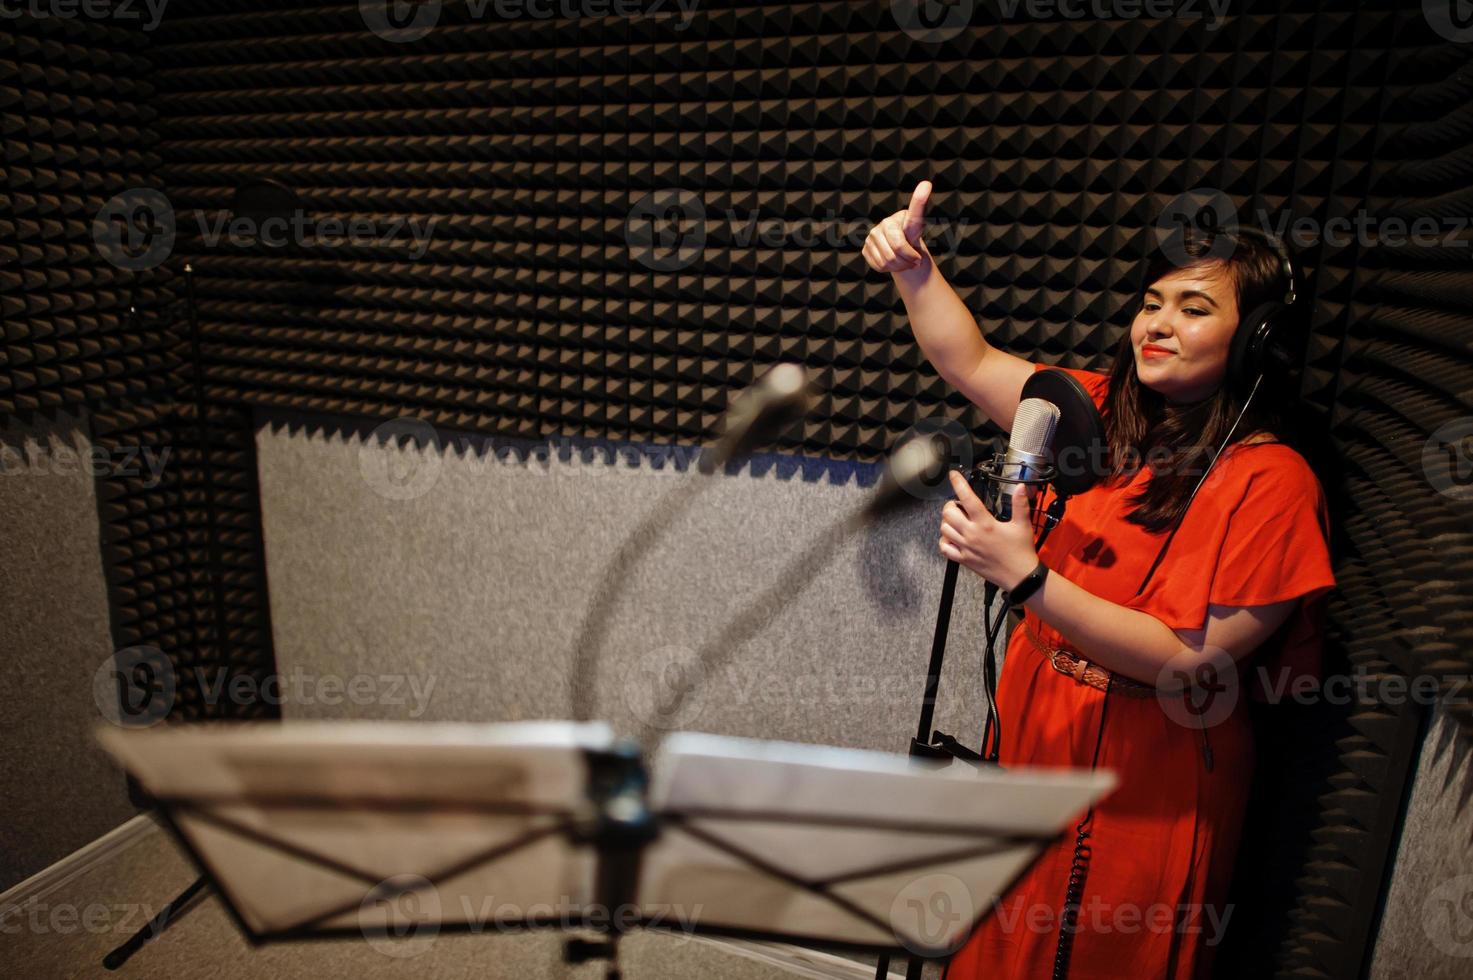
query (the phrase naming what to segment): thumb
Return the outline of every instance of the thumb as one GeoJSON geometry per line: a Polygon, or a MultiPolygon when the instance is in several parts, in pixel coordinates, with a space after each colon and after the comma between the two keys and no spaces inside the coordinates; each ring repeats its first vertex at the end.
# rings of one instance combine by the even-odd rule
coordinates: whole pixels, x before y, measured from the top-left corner
{"type": "Polygon", "coordinates": [[[1025,521],[1031,520],[1031,503],[1027,484],[1020,483],[1015,485],[1011,492],[1011,521],[1015,522],[1021,519],[1025,521]]]}
{"type": "Polygon", "coordinates": [[[920,236],[923,229],[925,208],[932,190],[932,182],[923,180],[916,187],[909,202],[903,228],[903,232],[907,241],[914,244],[920,236]]]}

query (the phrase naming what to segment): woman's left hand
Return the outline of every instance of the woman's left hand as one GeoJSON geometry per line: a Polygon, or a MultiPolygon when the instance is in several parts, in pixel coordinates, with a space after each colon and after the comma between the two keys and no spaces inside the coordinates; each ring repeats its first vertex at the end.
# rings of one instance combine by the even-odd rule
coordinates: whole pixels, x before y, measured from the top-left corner
{"type": "Polygon", "coordinates": [[[1036,567],[1039,560],[1035,548],[1029,498],[1025,484],[1015,485],[1011,498],[1011,521],[1002,522],[993,517],[959,471],[951,470],[949,477],[957,497],[943,506],[939,550],[943,556],[964,566],[1005,590],[1011,590],[1036,567]]]}

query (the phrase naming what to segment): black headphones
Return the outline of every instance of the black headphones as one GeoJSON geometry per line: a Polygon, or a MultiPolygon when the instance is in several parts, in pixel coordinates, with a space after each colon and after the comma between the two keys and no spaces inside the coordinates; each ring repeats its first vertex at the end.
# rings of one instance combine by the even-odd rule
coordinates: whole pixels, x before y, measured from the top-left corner
{"type": "Polygon", "coordinates": [[[1286,369],[1292,367],[1294,354],[1290,347],[1290,341],[1295,332],[1290,322],[1297,297],[1297,280],[1296,271],[1287,249],[1280,240],[1264,231],[1248,226],[1229,226],[1219,232],[1238,238],[1251,238],[1274,250],[1280,259],[1287,286],[1283,299],[1263,303],[1241,317],[1230,347],[1226,378],[1229,385],[1238,392],[1247,392],[1261,376],[1273,369],[1286,369]]]}
{"type": "MultiPolygon", "coordinates": [[[[1216,230],[1217,234],[1254,239],[1272,248],[1280,258],[1287,286],[1283,299],[1262,304],[1241,318],[1230,346],[1226,383],[1247,394],[1246,400],[1231,428],[1192,490],[1187,502],[1188,509],[1218,459],[1227,446],[1269,370],[1292,367],[1293,355],[1288,344],[1294,333],[1291,309],[1297,300],[1297,282],[1296,271],[1286,247],[1278,239],[1259,229],[1243,226],[1230,226],[1216,230]]],[[[1136,592],[1137,597],[1142,593],[1151,579],[1185,518],[1185,511],[1181,519],[1172,527],[1136,592]]]]}

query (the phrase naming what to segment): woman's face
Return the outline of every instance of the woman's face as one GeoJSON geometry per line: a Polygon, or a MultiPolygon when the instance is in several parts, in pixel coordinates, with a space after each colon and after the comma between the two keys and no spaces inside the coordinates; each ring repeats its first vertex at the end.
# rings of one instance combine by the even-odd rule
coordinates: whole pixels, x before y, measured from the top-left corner
{"type": "Polygon", "coordinates": [[[1212,395],[1225,377],[1230,345],[1238,323],[1236,289],[1224,263],[1220,262],[1178,270],[1154,282],[1146,291],[1144,304],[1131,325],[1131,341],[1140,382],[1173,402],[1192,403],[1212,395]]]}

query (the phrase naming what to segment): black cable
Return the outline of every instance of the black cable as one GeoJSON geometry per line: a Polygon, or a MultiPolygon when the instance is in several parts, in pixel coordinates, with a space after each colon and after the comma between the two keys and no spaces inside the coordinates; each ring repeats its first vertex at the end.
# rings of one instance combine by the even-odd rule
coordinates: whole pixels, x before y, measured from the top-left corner
{"type": "MultiPolygon", "coordinates": [[[[984,629],[985,647],[983,665],[984,690],[988,709],[981,742],[981,755],[985,761],[995,763],[999,761],[1002,736],[1002,723],[997,698],[998,674],[996,644],[1001,635],[1002,626],[1011,604],[1005,601],[995,617],[989,622],[986,614],[998,590],[994,584],[988,583],[984,595],[984,629]]],[[[1041,527],[1034,548],[1041,550],[1051,531],[1062,518],[1066,497],[1056,493],[1054,498],[1042,512],[1041,527]]],[[[1051,487],[1045,483],[1035,508],[1040,504],[1051,487]]]]}
{"type": "MultiPolygon", "coordinates": [[[[1082,902],[1084,886],[1092,853],[1088,841],[1092,833],[1092,821],[1095,811],[1092,805],[1076,827],[1076,837],[1064,905],[1061,913],[1060,932],[1051,980],[1066,980],[1073,944],[1073,935],[1077,927],[1078,910],[1082,902]]],[[[1109,673],[1103,698],[1101,703],[1098,730],[1090,767],[1091,772],[1095,771],[1101,747],[1109,694],[1113,683],[1113,673],[1109,673]]]]}
{"type": "MultiPolygon", "coordinates": [[[[1072,941],[1086,876],[1092,853],[1088,841],[1091,835],[1094,810],[1092,805],[1076,828],[1076,837],[1060,927],[1060,932],[1052,976],[1054,980],[1066,980],[1072,950],[1072,941]]],[[[1219,458],[1226,449],[1258,391],[1264,376],[1260,373],[1223,441],[1189,494],[1187,504],[1188,509],[1219,458]]],[[[1185,519],[1185,509],[1182,517],[1176,522],[1162,544],[1136,592],[1137,597],[1142,593],[1156,571],[1185,519]]],[[[1095,770],[1101,746],[1110,687],[1113,683],[1113,672],[1108,672],[1105,697],[1101,705],[1099,726],[1090,769],[1095,770]]],[[[1212,767],[1210,747],[1204,747],[1204,756],[1209,772],[1212,767]]],[[[1206,729],[1204,724],[1203,731],[1205,741],[1206,729]]]]}
{"type": "Polygon", "coordinates": [[[1005,601],[997,615],[988,621],[986,608],[984,608],[984,634],[986,647],[983,663],[984,692],[986,697],[988,710],[981,745],[981,754],[986,762],[998,762],[1002,736],[1002,722],[997,697],[998,671],[996,659],[996,642],[1000,635],[1001,627],[1009,607],[1005,601]]]}

